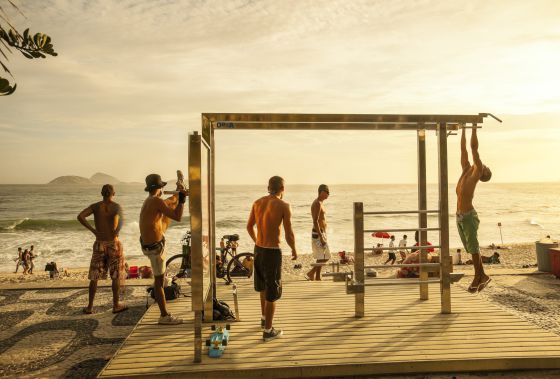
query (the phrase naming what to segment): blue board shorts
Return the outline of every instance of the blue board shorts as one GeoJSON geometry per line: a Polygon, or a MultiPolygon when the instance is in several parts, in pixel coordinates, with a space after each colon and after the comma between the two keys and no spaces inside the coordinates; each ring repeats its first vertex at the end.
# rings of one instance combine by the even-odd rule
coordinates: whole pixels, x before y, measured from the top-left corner
{"type": "Polygon", "coordinates": [[[473,209],[468,212],[456,215],[457,226],[460,237],[464,247],[468,253],[473,254],[479,254],[480,250],[477,233],[480,222],[476,211],[473,209]]]}

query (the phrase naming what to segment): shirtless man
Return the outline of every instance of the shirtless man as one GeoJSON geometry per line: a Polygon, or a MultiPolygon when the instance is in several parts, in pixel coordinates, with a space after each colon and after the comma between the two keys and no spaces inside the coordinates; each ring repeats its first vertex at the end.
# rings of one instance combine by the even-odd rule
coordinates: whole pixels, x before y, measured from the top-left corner
{"type": "Polygon", "coordinates": [[[255,243],[254,251],[255,255],[254,264],[255,268],[254,289],[260,293],[261,311],[261,327],[263,331],[263,341],[268,341],[280,337],[284,332],[280,329],[276,330],[272,326],[276,301],[281,298],[282,290],[281,276],[282,268],[282,253],[280,249],[280,227],[283,223],[287,243],[290,247],[292,252],[292,260],[297,259],[294,234],[291,225],[291,209],[289,204],[282,200],[284,189],[284,180],[278,176],[269,178],[268,189],[269,195],[256,200],[253,204],[247,225],[247,231],[255,243]],[[253,228],[257,225],[257,235],[253,228]]]}
{"type": "Polygon", "coordinates": [[[161,197],[163,193],[162,189],[167,183],[162,181],[160,175],[154,174],[150,174],[145,178],[146,186],[145,191],[150,193],[143,205],[141,211],[139,224],[141,237],[140,241],[143,253],[149,258],[154,276],[154,290],[155,298],[160,310],[160,317],[157,324],[168,325],[182,324],[183,320],[173,316],[167,311],[164,292],[165,260],[165,241],[164,234],[171,220],[180,221],[182,217],[184,205],[188,192],[178,183],[177,185],[178,195],[174,195],[164,201],[161,197]]]}
{"type": "Polygon", "coordinates": [[[482,263],[477,235],[478,226],[480,221],[473,205],[473,199],[476,186],[479,181],[485,182],[489,181],[492,175],[490,169],[481,162],[478,151],[477,129],[473,127],[471,138],[471,149],[473,157],[473,165],[469,163],[466,141],[465,128],[463,128],[461,139],[461,156],[462,174],[459,180],[456,188],[457,198],[457,225],[460,237],[466,251],[472,255],[472,259],[475,270],[475,276],[468,290],[471,294],[483,290],[491,280],[485,273],[482,263]]]}
{"type": "MultiPolygon", "coordinates": [[[[323,207],[323,201],[329,197],[330,192],[328,186],[322,183],[318,188],[318,196],[311,205],[311,213],[313,221],[312,238],[312,253],[317,263],[325,263],[329,260],[331,256],[329,247],[327,243],[326,233],[327,225],[325,214],[325,210],[323,207]]],[[[306,275],[306,279],[313,281],[314,280],[321,280],[321,272],[322,266],[315,266],[306,275]]]]}
{"type": "Polygon", "coordinates": [[[93,251],[88,278],[90,280],[89,289],[89,299],[88,306],[82,310],[86,314],[91,314],[93,311],[93,303],[96,292],[98,279],[107,279],[107,271],[109,271],[112,282],[113,304],[113,313],[123,312],[127,309],[126,305],[119,303],[119,287],[124,284],[126,273],[124,269],[124,257],[122,243],[117,239],[123,223],[122,210],[119,204],[113,201],[115,193],[113,186],[108,183],[102,187],[101,193],[103,200],[93,204],[84,209],[77,217],[78,221],[95,235],[96,239],[93,246],[93,251]],[[86,218],[93,214],[94,218],[95,227],[89,224],[86,218]]]}

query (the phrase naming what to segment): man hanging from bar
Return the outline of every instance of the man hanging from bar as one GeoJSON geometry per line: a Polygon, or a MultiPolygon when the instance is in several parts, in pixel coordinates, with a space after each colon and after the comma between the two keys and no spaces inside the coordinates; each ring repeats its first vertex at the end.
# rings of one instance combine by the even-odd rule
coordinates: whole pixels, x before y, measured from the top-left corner
{"type": "Polygon", "coordinates": [[[479,181],[486,182],[490,180],[492,174],[489,168],[482,163],[478,151],[477,126],[473,125],[471,137],[471,150],[473,157],[473,164],[469,163],[468,153],[466,145],[466,138],[465,127],[462,128],[461,145],[461,156],[462,174],[459,180],[456,188],[457,198],[457,226],[461,240],[467,252],[471,254],[475,272],[474,278],[468,289],[469,293],[474,293],[482,291],[488,284],[492,280],[485,274],[481,258],[477,232],[480,221],[473,205],[474,192],[479,181]]]}

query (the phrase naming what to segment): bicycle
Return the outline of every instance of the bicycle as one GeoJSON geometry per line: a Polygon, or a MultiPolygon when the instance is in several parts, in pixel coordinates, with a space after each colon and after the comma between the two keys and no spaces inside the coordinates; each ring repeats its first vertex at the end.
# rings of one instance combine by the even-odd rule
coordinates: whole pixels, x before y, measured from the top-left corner
{"type": "Polygon", "coordinates": [[[177,281],[178,279],[182,279],[178,284],[187,284],[180,282],[191,277],[191,232],[187,231],[181,240],[182,246],[182,253],[173,256],[169,258],[166,262],[166,272],[168,276],[171,276],[173,281],[177,281]]]}
{"type": "Polygon", "coordinates": [[[215,249],[219,252],[219,256],[216,257],[216,276],[225,280],[227,286],[233,282],[232,278],[251,278],[253,274],[254,262],[254,254],[249,252],[245,252],[237,254],[237,250],[239,237],[238,233],[231,235],[224,235],[220,242],[220,248],[215,249]]]}

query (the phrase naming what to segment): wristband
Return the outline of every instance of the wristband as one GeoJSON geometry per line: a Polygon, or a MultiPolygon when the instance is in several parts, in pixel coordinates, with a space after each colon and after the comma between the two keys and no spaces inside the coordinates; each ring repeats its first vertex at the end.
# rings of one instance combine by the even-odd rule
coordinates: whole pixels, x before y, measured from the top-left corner
{"type": "Polygon", "coordinates": [[[186,200],[186,194],[182,193],[184,192],[179,192],[179,202],[180,204],[184,204],[186,200]]]}

